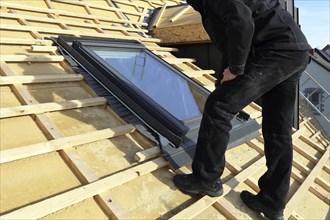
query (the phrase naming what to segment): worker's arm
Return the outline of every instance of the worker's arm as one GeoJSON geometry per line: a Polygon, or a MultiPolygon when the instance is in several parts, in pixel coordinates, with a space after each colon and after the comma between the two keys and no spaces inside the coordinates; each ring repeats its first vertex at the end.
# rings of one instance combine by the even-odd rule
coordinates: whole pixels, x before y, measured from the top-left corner
{"type": "Polygon", "coordinates": [[[186,0],[188,4],[194,8],[194,10],[198,11],[203,17],[203,0],[186,0]]]}
{"type": "Polygon", "coordinates": [[[254,30],[254,21],[252,17],[252,13],[249,7],[245,5],[242,0],[207,0],[208,9],[217,17],[222,20],[225,26],[225,34],[227,38],[228,63],[230,72],[236,75],[240,75],[244,73],[244,70],[248,55],[250,51],[254,30]]]}

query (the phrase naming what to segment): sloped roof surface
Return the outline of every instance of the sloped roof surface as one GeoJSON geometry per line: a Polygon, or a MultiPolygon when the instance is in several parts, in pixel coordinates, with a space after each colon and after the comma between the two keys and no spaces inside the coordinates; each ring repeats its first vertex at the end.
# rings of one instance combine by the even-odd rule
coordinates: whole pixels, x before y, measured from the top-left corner
{"type": "MultiPolygon", "coordinates": [[[[143,22],[150,10],[165,5],[175,5],[183,2],[178,0],[159,1],[153,0],[81,0],[34,0],[28,1],[2,0],[0,4],[1,68],[0,90],[1,94],[0,131],[1,148],[0,183],[0,207],[1,219],[28,219],[32,218],[55,219],[166,219],[171,218],[222,219],[226,218],[241,219],[255,219],[260,217],[246,208],[239,199],[239,192],[243,189],[258,191],[257,180],[265,169],[261,136],[227,152],[227,166],[223,177],[224,183],[225,195],[218,198],[185,195],[176,189],[172,182],[172,178],[175,172],[190,172],[190,167],[183,167],[179,170],[173,170],[163,158],[158,146],[140,133],[131,125],[124,122],[107,104],[104,98],[98,97],[86,83],[81,75],[74,72],[68,63],[47,38],[64,34],[72,36],[88,36],[110,38],[135,39],[140,41],[156,54],[209,90],[214,89],[214,79],[210,74],[211,70],[201,70],[193,64],[191,59],[179,59],[175,57],[174,48],[161,47],[157,44],[161,40],[147,37],[147,24],[143,22]]],[[[294,162],[289,195],[285,216],[296,219],[324,219],[329,218],[330,169],[329,164],[329,140],[311,125],[310,119],[301,115],[301,129],[294,132],[294,162]]],[[[261,122],[261,108],[253,103],[243,110],[261,122]]]]}

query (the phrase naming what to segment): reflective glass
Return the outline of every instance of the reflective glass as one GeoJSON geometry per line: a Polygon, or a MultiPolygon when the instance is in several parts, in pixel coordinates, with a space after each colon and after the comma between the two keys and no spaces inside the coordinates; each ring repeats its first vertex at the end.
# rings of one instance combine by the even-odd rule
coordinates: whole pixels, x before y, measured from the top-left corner
{"type": "Polygon", "coordinates": [[[114,69],[129,81],[171,114],[181,120],[186,120],[201,115],[197,104],[193,96],[185,79],[181,77],[156,59],[141,49],[137,49],[100,47],[89,46],[88,48],[95,52],[100,57],[104,60],[114,69]]]}

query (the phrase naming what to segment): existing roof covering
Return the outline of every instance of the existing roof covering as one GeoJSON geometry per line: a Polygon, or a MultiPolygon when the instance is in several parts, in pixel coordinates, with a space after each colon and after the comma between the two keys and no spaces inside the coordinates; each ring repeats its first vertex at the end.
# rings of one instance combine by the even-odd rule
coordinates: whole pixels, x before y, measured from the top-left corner
{"type": "MultiPolygon", "coordinates": [[[[222,198],[193,197],[180,193],[172,183],[173,172],[189,172],[189,166],[174,171],[160,154],[159,147],[136,130],[134,126],[125,123],[106,103],[104,98],[97,96],[86,83],[81,75],[73,71],[58,50],[47,37],[63,34],[74,36],[88,36],[110,38],[137,39],[156,54],[206,88],[212,90],[214,81],[209,70],[201,70],[193,64],[191,59],[178,59],[170,53],[176,49],[157,46],[158,39],[143,37],[147,24],[142,22],[150,9],[162,6],[164,2],[175,5],[182,1],[177,0],[159,1],[151,0],[117,1],[99,0],[67,1],[61,0],[42,0],[22,1],[4,0],[0,2],[1,12],[0,38],[1,54],[0,103],[1,107],[0,134],[1,145],[0,212],[3,219],[15,218],[20,219],[36,218],[53,219],[105,219],[109,218],[146,219],[190,218],[209,219],[231,218],[236,219],[254,219],[259,217],[246,208],[239,199],[238,192],[243,189],[258,191],[257,179],[265,169],[262,145],[263,138],[259,137],[227,152],[227,166],[224,174],[225,194],[222,198]]],[[[311,125],[310,119],[301,115],[301,130],[294,132],[294,164],[286,213],[286,217],[308,219],[312,218],[325,219],[329,217],[329,180],[330,176],[329,157],[329,140],[311,125]]],[[[260,122],[261,108],[253,103],[244,110],[260,122]]]]}
{"type": "Polygon", "coordinates": [[[321,56],[325,61],[330,62],[330,49],[326,50],[320,50],[316,48],[315,51],[315,52],[319,54],[319,56],[321,56]]]}

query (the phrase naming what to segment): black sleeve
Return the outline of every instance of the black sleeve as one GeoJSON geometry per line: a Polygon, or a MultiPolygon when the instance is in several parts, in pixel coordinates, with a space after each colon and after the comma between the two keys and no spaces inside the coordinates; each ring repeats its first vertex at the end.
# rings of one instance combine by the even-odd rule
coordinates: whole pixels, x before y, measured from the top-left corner
{"type": "Polygon", "coordinates": [[[239,75],[243,74],[246,62],[250,49],[254,31],[254,21],[252,17],[252,13],[249,7],[241,0],[210,0],[210,10],[224,22],[225,28],[225,34],[227,38],[228,60],[229,67],[230,71],[234,74],[239,75]]]}
{"type": "Polygon", "coordinates": [[[187,3],[194,8],[194,10],[198,11],[203,17],[203,0],[186,0],[187,3]]]}

